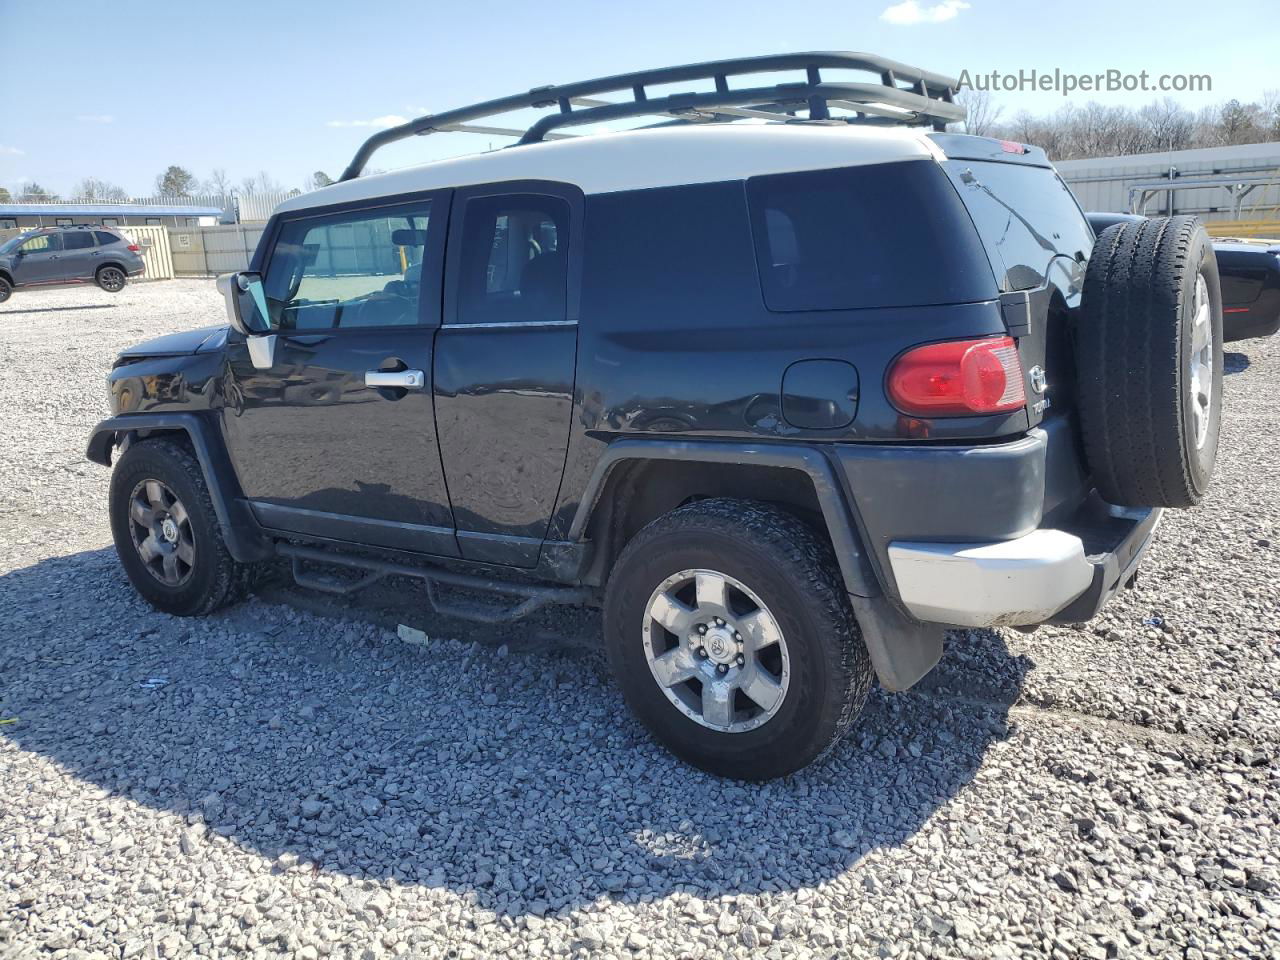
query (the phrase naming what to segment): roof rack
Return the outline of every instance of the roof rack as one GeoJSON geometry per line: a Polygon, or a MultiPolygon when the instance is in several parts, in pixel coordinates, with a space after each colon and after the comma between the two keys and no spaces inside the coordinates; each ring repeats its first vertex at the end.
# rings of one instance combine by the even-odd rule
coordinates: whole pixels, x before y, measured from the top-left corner
{"type": "Polygon", "coordinates": [[[645,116],[665,117],[663,124],[729,122],[746,118],[778,121],[835,122],[881,125],[927,125],[941,132],[947,124],[965,119],[965,109],[954,100],[958,80],[872,55],[852,52],[805,52],[688,64],[534,89],[529,91],[415,119],[372,135],[364,142],[340,178],[343,182],[358,177],[375,151],[388,144],[412,137],[441,132],[464,132],[516,136],[522,145],[565,136],[559,128],[645,116]],[[523,130],[475,124],[471,122],[527,108],[545,109],[559,108],[523,130]],[[735,75],[805,70],[806,81],[731,89],[727,80],[735,75]],[[713,79],[714,92],[680,93],[650,99],[645,88],[653,85],[713,79]],[[854,70],[875,75],[875,82],[824,82],[822,69],[854,70]],[[603,94],[629,92],[631,99],[618,102],[596,99],[603,94]],[[851,113],[832,115],[832,107],[851,113]]]}

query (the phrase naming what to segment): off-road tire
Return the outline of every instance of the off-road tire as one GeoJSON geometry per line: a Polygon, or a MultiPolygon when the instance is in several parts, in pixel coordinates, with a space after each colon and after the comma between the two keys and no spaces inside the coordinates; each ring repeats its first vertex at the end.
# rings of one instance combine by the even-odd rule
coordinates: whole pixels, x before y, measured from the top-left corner
{"type": "Polygon", "coordinates": [[[9,280],[3,277],[0,277],[0,304],[5,302],[10,298],[12,291],[12,285],[9,280]]]}
{"type": "Polygon", "coordinates": [[[250,592],[260,572],[261,565],[238,563],[226,549],[203,472],[193,453],[182,443],[164,439],[150,439],[131,444],[115,464],[109,488],[109,516],[117,553],[129,580],[140,595],[158,610],[178,616],[202,616],[241,600],[250,592]],[[131,498],[140,481],[156,480],[168,487],[184,505],[189,516],[196,557],[186,582],[171,587],[150,574],[131,536],[129,513],[131,498]]]}
{"type": "Polygon", "coordinates": [[[625,546],[608,580],[604,616],[607,655],[628,705],[659,741],[690,764],[723,777],[759,781],[785,776],[817,760],[837,744],[863,710],[872,680],[872,668],[829,543],[797,518],[768,504],[730,499],[711,499],[690,503],[649,523],[625,546]],[[642,631],[649,598],[666,577],[690,568],[720,571],[747,585],[769,607],[785,638],[791,663],[789,688],[777,712],[759,727],[743,732],[717,732],[684,715],[672,704],[654,678],[644,653],[642,631]]]}
{"type": "Polygon", "coordinates": [[[1179,216],[1120,223],[1107,229],[1098,238],[1086,271],[1080,321],[1074,333],[1078,379],[1077,394],[1085,451],[1099,494],[1110,503],[1129,506],[1186,507],[1197,504],[1206,492],[1215,465],[1221,417],[1223,368],[1221,295],[1216,263],[1210,239],[1197,217],[1179,216]],[[1189,396],[1193,305],[1198,277],[1204,279],[1211,307],[1212,351],[1212,390],[1206,434],[1198,447],[1195,441],[1194,413],[1189,396]]]}
{"type": "Polygon", "coordinates": [[[95,283],[106,292],[117,293],[124,289],[127,283],[127,275],[122,268],[108,264],[98,268],[95,274],[95,283]]]}

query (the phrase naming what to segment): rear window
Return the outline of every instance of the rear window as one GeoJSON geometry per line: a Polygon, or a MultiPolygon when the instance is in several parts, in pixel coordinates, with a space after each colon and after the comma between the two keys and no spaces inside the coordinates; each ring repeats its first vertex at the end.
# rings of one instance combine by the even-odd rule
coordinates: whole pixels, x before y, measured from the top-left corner
{"type": "Polygon", "coordinates": [[[774,311],[804,311],[956,303],[992,299],[996,294],[992,273],[974,234],[974,226],[946,177],[931,159],[757,177],[747,181],[752,227],[765,302],[774,311]]]}
{"type": "Polygon", "coordinates": [[[94,231],[94,235],[100,245],[108,245],[113,243],[120,242],[122,238],[109,232],[103,231],[94,231]]]}
{"type": "Polygon", "coordinates": [[[1078,259],[1090,255],[1095,236],[1069,189],[1052,169],[1021,164],[985,161],[951,160],[943,164],[975,222],[1003,291],[1033,289],[1044,284],[1049,263],[1057,255],[1078,259]]]}

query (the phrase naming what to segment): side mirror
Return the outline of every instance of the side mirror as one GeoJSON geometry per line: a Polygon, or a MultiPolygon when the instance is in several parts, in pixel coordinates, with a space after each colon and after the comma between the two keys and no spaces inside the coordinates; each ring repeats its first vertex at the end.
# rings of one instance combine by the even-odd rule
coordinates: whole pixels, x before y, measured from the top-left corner
{"type": "Polygon", "coordinates": [[[275,336],[272,331],[263,285],[260,275],[248,271],[220,275],[215,284],[224,297],[229,321],[232,327],[246,336],[250,354],[254,366],[262,369],[269,368],[273,362],[275,336]]]}

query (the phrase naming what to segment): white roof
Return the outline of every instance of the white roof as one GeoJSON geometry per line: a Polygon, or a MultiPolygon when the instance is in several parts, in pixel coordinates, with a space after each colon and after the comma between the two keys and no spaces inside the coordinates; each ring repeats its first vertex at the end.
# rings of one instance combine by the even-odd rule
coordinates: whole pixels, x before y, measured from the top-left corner
{"type": "Polygon", "coordinates": [[[276,212],[398,195],[423,190],[516,180],[545,180],[574,184],[587,194],[743,179],[756,175],[833,168],[921,158],[944,159],[943,154],[922,128],[770,123],[654,128],[592,135],[509,148],[493,152],[438,161],[393,172],[343,182],[286,200],[276,212]]]}

